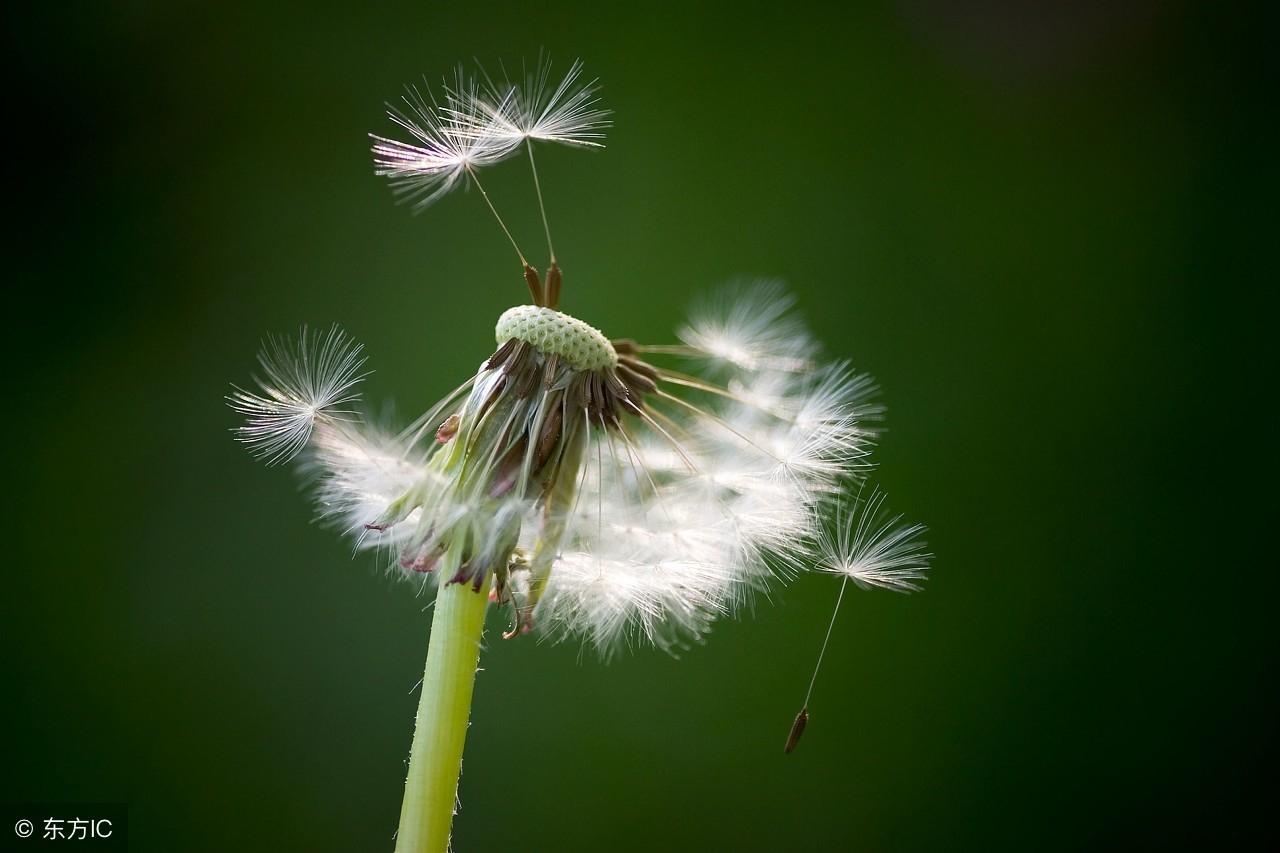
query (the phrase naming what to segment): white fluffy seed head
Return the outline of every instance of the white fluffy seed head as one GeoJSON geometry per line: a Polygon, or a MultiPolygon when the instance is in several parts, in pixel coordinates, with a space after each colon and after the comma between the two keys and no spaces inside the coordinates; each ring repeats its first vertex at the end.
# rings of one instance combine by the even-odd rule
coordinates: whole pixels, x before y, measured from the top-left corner
{"type": "MultiPolygon", "coordinates": [[[[342,407],[358,398],[360,350],[338,332],[267,344],[261,394],[236,390],[229,403],[248,419],[236,436],[271,463],[291,458],[307,447],[306,469],[314,474],[322,516],[356,539],[357,546],[394,549],[392,570],[417,584],[470,582],[478,591],[492,574],[498,600],[513,602],[517,628],[592,643],[606,656],[640,641],[673,651],[703,636],[715,618],[749,608],[757,595],[809,568],[841,575],[862,585],[915,590],[930,557],[917,537],[924,528],[881,518],[879,494],[844,510],[833,533],[826,523],[870,467],[875,384],[843,363],[825,364],[781,284],[765,282],[728,287],[704,304],[678,333],[682,345],[613,344],[600,330],[551,308],[526,305],[507,310],[497,322],[498,351],[466,382],[398,436],[342,407]],[[663,357],[686,357],[692,364],[677,371],[663,357]]],[[[388,177],[396,193],[420,209],[499,162],[542,141],[597,148],[609,121],[597,104],[595,81],[583,83],[578,61],[552,86],[549,63],[542,62],[520,83],[479,81],[462,69],[436,93],[411,88],[390,115],[410,141],[372,136],[376,174],[388,177]]],[[[558,278],[541,285],[525,263],[534,300],[556,305],[558,278]]]]}
{"type": "Polygon", "coordinates": [[[879,411],[868,401],[872,383],[840,362],[798,371],[790,359],[813,361],[815,350],[803,328],[784,311],[790,299],[772,286],[736,293],[726,318],[700,317],[701,340],[715,328],[741,359],[709,358],[708,348],[629,346],[623,357],[594,327],[550,309],[524,305],[504,313],[495,333],[499,343],[518,338],[537,352],[521,369],[543,377],[554,359],[560,361],[556,381],[525,386],[485,363],[477,373],[401,435],[346,412],[362,362],[355,347],[341,333],[270,342],[262,358],[265,374],[260,395],[237,390],[231,405],[249,418],[237,436],[266,458],[279,461],[308,445],[307,469],[315,474],[322,515],[365,547],[394,551],[393,570],[422,589],[440,571],[462,571],[440,555],[460,541],[475,564],[508,566],[509,591],[520,611],[517,623],[553,640],[573,638],[595,646],[605,658],[639,643],[675,652],[702,638],[716,618],[742,611],[775,583],[811,569],[842,575],[864,586],[915,590],[927,564],[919,527],[883,519],[879,494],[840,512],[842,497],[865,473],[870,445],[862,422],[879,411]],[[563,392],[567,375],[622,368],[649,370],[658,389],[630,401],[612,426],[588,422],[585,398],[563,392]],[[545,481],[506,462],[513,435],[565,435],[578,431],[568,477],[545,481]],[[729,377],[718,382],[645,361],[647,354],[691,356],[695,368],[713,362],[729,377]],[[558,429],[543,431],[552,411],[536,401],[560,393],[558,429]],[[506,491],[507,476],[522,481],[530,484],[506,491]],[[825,532],[832,513],[840,513],[835,532],[825,532]]]}

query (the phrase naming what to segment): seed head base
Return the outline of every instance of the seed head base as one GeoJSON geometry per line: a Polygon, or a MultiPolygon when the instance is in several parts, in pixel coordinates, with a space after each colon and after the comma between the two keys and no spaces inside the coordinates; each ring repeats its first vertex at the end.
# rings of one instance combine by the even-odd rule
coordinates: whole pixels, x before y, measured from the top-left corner
{"type": "Polygon", "coordinates": [[[528,343],[536,350],[546,355],[554,355],[579,371],[594,371],[617,366],[619,356],[610,342],[600,331],[584,322],[550,308],[524,305],[511,308],[501,315],[496,326],[496,341],[501,344],[513,339],[528,343]]]}

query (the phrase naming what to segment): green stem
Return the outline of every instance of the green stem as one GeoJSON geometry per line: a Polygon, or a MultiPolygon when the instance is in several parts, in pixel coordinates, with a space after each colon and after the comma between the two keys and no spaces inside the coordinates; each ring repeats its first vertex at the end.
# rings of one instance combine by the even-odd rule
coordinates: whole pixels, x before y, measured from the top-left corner
{"type": "Polygon", "coordinates": [[[437,596],[427,659],[422,684],[396,845],[396,853],[447,853],[454,809],[487,602],[487,591],[474,592],[468,582],[441,586],[437,596]]]}

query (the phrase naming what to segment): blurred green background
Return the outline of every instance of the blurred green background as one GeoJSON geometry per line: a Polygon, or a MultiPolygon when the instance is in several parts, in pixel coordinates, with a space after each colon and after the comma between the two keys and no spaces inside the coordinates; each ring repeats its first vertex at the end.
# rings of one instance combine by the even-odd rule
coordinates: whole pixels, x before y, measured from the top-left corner
{"type": "MultiPolygon", "coordinates": [[[[806,577],[677,659],[646,649],[602,665],[589,650],[497,638],[506,616],[491,617],[453,835],[455,850],[992,850],[1264,846],[1277,841],[1273,528],[1277,520],[1274,346],[1276,151],[1262,22],[1181,3],[968,3],[916,0],[817,13],[797,4],[626,5],[542,3],[279,5],[199,2],[31,5],[6,13],[14,130],[4,345],[11,381],[3,588],[4,801],[127,801],[134,850],[391,850],[430,615],[419,600],[312,518],[292,471],[263,467],[230,440],[229,383],[247,383],[263,336],[339,323],[368,348],[367,400],[395,399],[403,420],[423,410],[489,354],[493,319],[525,293],[512,254],[476,193],[456,193],[416,218],[373,176],[367,132],[390,132],[383,105],[425,74],[434,81],[458,63],[582,58],[616,116],[603,153],[546,149],[539,159],[571,311],[616,335],[668,340],[691,296],[735,277],[784,277],[828,352],[876,375],[889,411],[877,478],[895,509],[929,525],[937,565],[923,595],[847,595],[798,752],[780,749],[811,672],[837,585],[806,577]]],[[[540,261],[540,229],[524,166],[494,168],[485,183],[533,259],[540,261]]]]}

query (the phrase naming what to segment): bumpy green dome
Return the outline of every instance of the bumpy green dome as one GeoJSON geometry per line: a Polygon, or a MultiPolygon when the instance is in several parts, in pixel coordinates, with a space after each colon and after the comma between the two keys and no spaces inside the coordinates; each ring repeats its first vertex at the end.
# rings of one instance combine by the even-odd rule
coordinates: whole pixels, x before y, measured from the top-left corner
{"type": "Polygon", "coordinates": [[[499,317],[496,329],[496,338],[499,345],[513,338],[526,342],[544,354],[554,354],[576,369],[590,371],[616,366],[618,358],[615,349],[606,337],[597,329],[575,318],[549,308],[524,305],[509,309],[499,317]]]}

